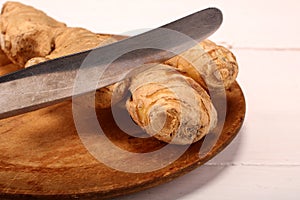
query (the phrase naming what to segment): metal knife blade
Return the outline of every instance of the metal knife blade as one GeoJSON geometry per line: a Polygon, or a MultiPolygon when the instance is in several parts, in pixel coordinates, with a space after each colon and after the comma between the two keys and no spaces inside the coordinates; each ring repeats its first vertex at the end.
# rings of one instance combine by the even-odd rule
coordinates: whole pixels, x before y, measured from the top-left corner
{"type": "Polygon", "coordinates": [[[118,42],[91,50],[74,54],[42,63],[33,66],[2,77],[0,77],[0,119],[9,117],[28,112],[54,104],[70,98],[75,95],[77,95],[110,85],[123,79],[133,70],[146,63],[155,62],[166,60],[174,56],[174,53],[180,53],[194,46],[196,41],[201,41],[216,31],[222,23],[222,15],[221,11],[215,8],[209,8],[190,15],[158,28],[118,42]],[[79,92],[74,92],[74,83],[76,79],[76,75],[80,69],[85,71],[91,75],[99,73],[99,69],[101,69],[109,63],[111,59],[117,57],[122,54],[123,55],[109,66],[105,73],[101,77],[96,86],[87,86],[79,92]],[[83,69],[81,68],[83,63],[90,54],[94,55],[83,69]]]}

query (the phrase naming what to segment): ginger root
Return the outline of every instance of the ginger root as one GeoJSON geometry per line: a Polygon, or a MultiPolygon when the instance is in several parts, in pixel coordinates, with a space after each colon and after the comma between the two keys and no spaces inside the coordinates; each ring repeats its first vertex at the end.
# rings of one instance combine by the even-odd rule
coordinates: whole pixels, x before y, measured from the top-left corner
{"type": "MultiPolygon", "coordinates": [[[[178,144],[188,144],[199,140],[216,126],[217,114],[206,90],[212,89],[217,90],[224,87],[228,89],[237,76],[238,68],[234,55],[228,50],[210,41],[206,40],[195,47],[169,60],[135,76],[129,81],[125,81],[97,90],[96,95],[96,108],[106,108],[111,106],[111,99],[121,100],[128,87],[133,97],[127,100],[126,107],[133,120],[149,134],[163,141],[178,144]],[[112,98],[115,93],[117,97],[112,98]]],[[[44,13],[29,6],[14,2],[8,2],[4,4],[0,18],[0,40],[1,48],[10,61],[22,67],[29,67],[35,64],[66,55],[86,50],[117,41],[114,36],[93,33],[85,29],[68,27],[64,24],[49,17],[44,13]]]]}
{"type": "Polygon", "coordinates": [[[24,66],[27,61],[31,58],[36,57],[43,57],[47,55],[55,48],[54,39],[56,35],[60,33],[61,28],[66,28],[65,24],[59,22],[49,17],[41,11],[37,10],[32,7],[23,5],[23,4],[15,2],[8,2],[3,5],[0,20],[0,43],[1,47],[4,52],[12,62],[22,67],[24,66]]]}
{"type": "Polygon", "coordinates": [[[217,114],[208,94],[202,87],[191,78],[183,75],[169,66],[160,64],[139,74],[133,78],[130,86],[130,90],[132,94],[132,98],[126,102],[126,106],[133,120],[149,134],[160,140],[170,143],[177,144],[189,144],[200,139],[216,126],[217,118],[217,114]]]}
{"type": "Polygon", "coordinates": [[[232,52],[222,46],[217,45],[213,42],[208,40],[204,40],[194,47],[186,51],[181,54],[170,59],[164,62],[166,64],[175,67],[177,70],[186,75],[193,78],[196,81],[203,87],[210,90],[216,90],[224,88],[228,89],[235,80],[237,76],[238,72],[238,67],[236,59],[232,52]]]}

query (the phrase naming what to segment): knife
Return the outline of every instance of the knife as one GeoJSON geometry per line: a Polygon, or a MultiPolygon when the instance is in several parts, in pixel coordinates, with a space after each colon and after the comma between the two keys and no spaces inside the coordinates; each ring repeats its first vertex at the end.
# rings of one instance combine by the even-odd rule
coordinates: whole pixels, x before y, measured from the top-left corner
{"type": "Polygon", "coordinates": [[[216,8],[209,8],[200,11],[150,31],[105,46],[47,61],[25,69],[0,77],[0,119],[6,118],[35,110],[69,99],[75,95],[79,95],[110,85],[134,74],[133,71],[139,71],[143,70],[140,66],[147,63],[164,61],[194,46],[198,42],[202,41],[216,31],[222,23],[222,14],[220,10],[216,8]],[[92,77],[99,79],[96,85],[89,84],[92,77]],[[78,78],[78,72],[84,72],[86,79],[78,78]],[[76,90],[75,81],[77,85],[79,80],[81,81],[79,85],[85,86],[76,90]],[[95,76],[101,74],[100,78],[95,76]]]}

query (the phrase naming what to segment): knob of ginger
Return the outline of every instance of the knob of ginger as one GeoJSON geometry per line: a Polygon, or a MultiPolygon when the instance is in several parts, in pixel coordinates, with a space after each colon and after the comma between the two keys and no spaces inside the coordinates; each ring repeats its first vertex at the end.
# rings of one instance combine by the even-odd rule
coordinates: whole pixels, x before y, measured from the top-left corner
{"type": "Polygon", "coordinates": [[[36,57],[43,57],[47,55],[52,51],[55,46],[53,41],[57,34],[59,34],[61,29],[66,27],[65,24],[59,22],[49,17],[43,12],[36,9],[30,6],[26,6],[20,3],[14,2],[8,2],[3,5],[0,20],[0,41],[1,47],[4,52],[12,62],[22,67],[24,66],[27,61],[31,58],[36,57]]]}
{"type": "Polygon", "coordinates": [[[170,59],[164,62],[166,64],[176,68],[180,72],[190,77],[191,77],[205,88],[211,90],[228,89],[235,80],[237,76],[238,72],[238,65],[235,56],[229,50],[222,46],[220,46],[209,40],[204,40],[197,45],[181,54],[170,59]]]}
{"type": "Polygon", "coordinates": [[[130,89],[132,95],[131,99],[127,100],[126,107],[133,120],[149,134],[162,141],[175,144],[189,144],[199,140],[216,126],[217,118],[217,114],[208,94],[200,85],[191,78],[183,75],[169,66],[160,64],[139,74],[132,78],[130,89]]]}

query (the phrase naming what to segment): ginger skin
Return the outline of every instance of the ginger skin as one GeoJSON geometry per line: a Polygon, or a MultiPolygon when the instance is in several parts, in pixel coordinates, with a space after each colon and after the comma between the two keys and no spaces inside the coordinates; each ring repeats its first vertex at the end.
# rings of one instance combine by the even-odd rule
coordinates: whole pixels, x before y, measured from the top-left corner
{"type": "Polygon", "coordinates": [[[235,80],[237,76],[238,72],[238,65],[235,56],[229,50],[222,46],[220,46],[209,40],[204,40],[194,47],[186,51],[181,54],[170,59],[163,63],[176,68],[177,70],[186,75],[193,78],[196,81],[203,87],[210,90],[218,90],[223,88],[228,89],[235,80]]]}
{"type": "Polygon", "coordinates": [[[8,2],[3,5],[0,20],[0,41],[1,47],[4,52],[11,61],[21,67],[23,67],[27,61],[31,58],[36,57],[43,57],[49,54],[55,46],[53,41],[57,34],[59,34],[61,29],[66,27],[65,24],[59,22],[49,17],[41,11],[37,10],[30,6],[26,6],[20,3],[14,2],[8,2]]]}
{"type": "MultiPolygon", "coordinates": [[[[195,47],[158,65],[158,66],[137,75],[128,82],[122,82],[97,90],[96,95],[96,108],[106,108],[111,106],[112,99],[121,100],[128,87],[132,94],[132,98],[127,100],[126,107],[133,120],[149,134],[162,141],[177,144],[188,144],[199,140],[216,126],[217,114],[206,90],[217,90],[229,87],[234,82],[238,72],[238,67],[234,55],[228,50],[210,41],[205,40],[195,47]],[[183,97],[176,95],[182,93],[183,97]],[[113,97],[115,93],[117,97],[113,97]]],[[[10,61],[21,67],[29,67],[35,64],[59,57],[79,52],[117,41],[118,39],[110,35],[96,34],[81,28],[72,28],[49,17],[44,13],[29,6],[13,2],[8,2],[4,4],[0,18],[0,40],[1,48],[10,61]]]]}
{"type": "Polygon", "coordinates": [[[127,109],[133,120],[149,134],[160,140],[168,143],[185,145],[199,140],[216,126],[217,114],[208,94],[200,85],[191,78],[183,75],[170,66],[160,64],[133,77],[130,87],[130,90],[132,94],[132,98],[127,100],[126,105],[127,109]]]}

